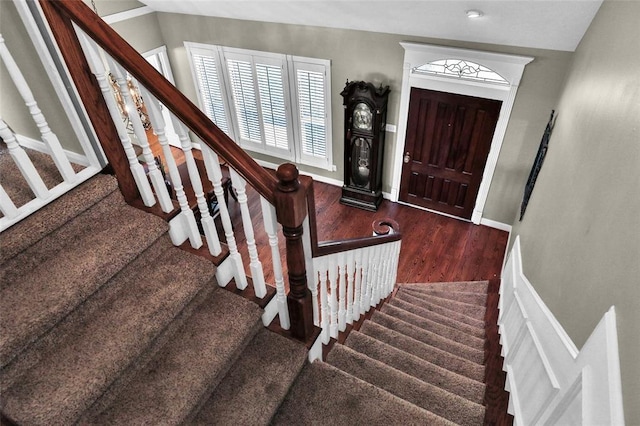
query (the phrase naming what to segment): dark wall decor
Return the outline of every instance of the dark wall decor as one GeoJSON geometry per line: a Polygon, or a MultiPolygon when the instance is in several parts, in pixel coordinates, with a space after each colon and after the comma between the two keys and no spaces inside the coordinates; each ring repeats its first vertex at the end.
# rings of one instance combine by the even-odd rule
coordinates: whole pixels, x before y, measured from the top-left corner
{"type": "Polygon", "coordinates": [[[524,197],[521,205],[519,221],[522,221],[532,192],[538,175],[544,161],[546,155],[551,134],[555,125],[555,110],[552,110],[551,114],[543,135],[537,154],[524,191],[524,197]]]}
{"type": "Polygon", "coordinates": [[[389,86],[376,88],[373,84],[361,81],[348,82],[341,93],[345,110],[344,136],[345,140],[344,147],[344,185],[342,191],[341,203],[373,211],[377,210],[382,200],[382,175],[388,95],[390,91],[389,86]]]}

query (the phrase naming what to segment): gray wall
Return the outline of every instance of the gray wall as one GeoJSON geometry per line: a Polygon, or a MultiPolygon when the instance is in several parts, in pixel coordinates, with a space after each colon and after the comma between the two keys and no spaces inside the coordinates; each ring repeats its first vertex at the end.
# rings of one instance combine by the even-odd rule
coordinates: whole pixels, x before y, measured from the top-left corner
{"type": "MultiPolygon", "coordinates": [[[[64,148],[73,152],[82,153],[80,144],[72,128],[53,87],[17,11],[13,2],[0,0],[0,30],[8,48],[23,74],[37,102],[51,129],[57,136],[64,148]]],[[[17,133],[41,141],[41,135],[23,100],[7,72],[4,63],[0,60],[0,117],[17,133]]]]}
{"type": "MultiPolygon", "coordinates": [[[[343,114],[342,99],[339,94],[347,80],[365,80],[391,85],[388,122],[397,125],[402,75],[404,51],[398,42],[412,41],[532,56],[536,58],[525,70],[485,209],[485,217],[504,223],[510,223],[517,209],[527,175],[548,116],[555,103],[572,53],[457,42],[377,33],[215,18],[187,15],[159,13],[158,20],[169,54],[178,87],[193,100],[198,102],[183,43],[189,41],[328,59],[332,61],[332,80],[333,160],[338,169],[335,173],[324,170],[304,167],[300,169],[339,180],[343,180],[343,114]]],[[[396,133],[388,133],[383,188],[387,192],[391,190],[392,174],[391,158],[395,151],[396,133]]],[[[256,155],[255,156],[278,164],[281,160],[256,155]]]]}
{"type": "Polygon", "coordinates": [[[558,120],[551,139],[548,153],[523,221],[514,223],[513,233],[521,236],[525,274],[576,344],[580,348],[610,305],[616,306],[626,423],[630,425],[640,425],[640,246],[640,36],[640,3],[607,0],[603,4],[575,53],[571,67],[558,104],[558,120]]]}

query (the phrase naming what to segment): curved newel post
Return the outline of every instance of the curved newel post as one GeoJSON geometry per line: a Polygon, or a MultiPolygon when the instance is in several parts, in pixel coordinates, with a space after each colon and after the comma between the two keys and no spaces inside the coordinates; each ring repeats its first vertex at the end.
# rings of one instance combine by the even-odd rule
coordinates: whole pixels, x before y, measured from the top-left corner
{"type": "Polygon", "coordinates": [[[287,163],[279,167],[276,174],[279,181],[275,194],[275,203],[278,222],[283,226],[283,233],[286,239],[286,251],[289,283],[290,291],[287,299],[291,323],[291,335],[306,342],[312,338],[314,328],[311,295],[307,286],[306,263],[303,242],[303,223],[307,213],[306,192],[298,180],[299,172],[293,164],[287,163]]]}
{"type": "Polygon", "coordinates": [[[203,243],[198,228],[194,213],[190,207],[185,193],[184,188],[177,165],[167,138],[165,132],[166,124],[162,115],[159,103],[155,97],[149,93],[145,87],[139,86],[147,109],[148,116],[154,132],[162,149],[166,165],[168,170],[172,185],[175,191],[175,195],[181,210],[181,214],[183,218],[181,225],[185,227],[186,233],[192,247],[197,248],[201,247],[203,243]]]}
{"type": "Polygon", "coordinates": [[[57,168],[65,182],[73,183],[77,177],[56,135],[51,130],[30,89],[26,80],[17,65],[5,44],[4,39],[0,33],[0,56],[5,64],[7,71],[24,101],[34,121],[40,132],[42,140],[50,151],[51,156],[57,168]]]}

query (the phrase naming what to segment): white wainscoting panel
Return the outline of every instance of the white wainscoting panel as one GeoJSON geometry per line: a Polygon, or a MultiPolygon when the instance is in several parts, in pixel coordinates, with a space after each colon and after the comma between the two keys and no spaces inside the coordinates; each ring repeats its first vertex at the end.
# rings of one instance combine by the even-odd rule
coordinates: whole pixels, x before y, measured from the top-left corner
{"type": "Polygon", "coordinates": [[[509,412],[514,416],[515,425],[624,425],[615,310],[613,306],[607,311],[581,350],[577,348],[523,273],[519,237],[517,237],[504,269],[500,292],[499,317],[498,321],[504,359],[504,369],[507,373],[506,390],[510,392],[509,412]]]}

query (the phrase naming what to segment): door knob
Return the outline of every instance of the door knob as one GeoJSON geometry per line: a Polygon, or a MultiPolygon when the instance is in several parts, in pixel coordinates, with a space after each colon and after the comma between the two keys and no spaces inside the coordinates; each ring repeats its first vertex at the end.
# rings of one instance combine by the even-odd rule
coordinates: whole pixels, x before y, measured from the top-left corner
{"type": "Polygon", "coordinates": [[[404,163],[409,163],[411,158],[409,151],[408,153],[407,151],[404,157],[404,163]]]}

